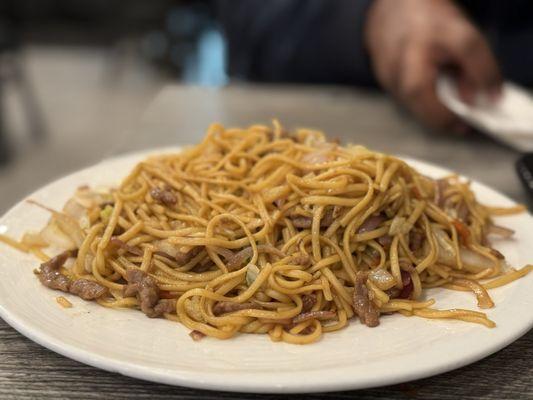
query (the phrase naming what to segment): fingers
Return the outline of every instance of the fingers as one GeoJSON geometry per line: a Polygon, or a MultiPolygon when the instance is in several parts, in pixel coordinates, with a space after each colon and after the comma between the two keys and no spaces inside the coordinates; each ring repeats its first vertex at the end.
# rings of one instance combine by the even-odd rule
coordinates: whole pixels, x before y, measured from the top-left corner
{"type": "Polygon", "coordinates": [[[454,67],[457,73],[457,77],[459,92],[463,99],[468,102],[472,101],[475,94],[480,91],[488,94],[492,97],[496,97],[499,93],[501,88],[502,79],[498,64],[488,44],[481,34],[470,24],[464,23],[450,30],[448,35],[443,35],[441,38],[444,49],[450,56],[454,67]]]}
{"type": "Polygon", "coordinates": [[[421,47],[415,45],[407,47],[403,53],[400,64],[400,69],[396,73],[396,80],[392,89],[395,95],[413,114],[427,125],[434,127],[459,131],[464,131],[467,127],[456,116],[441,103],[437,96],[435,85],[439,71],[439,67],[428,51],[421,47]]]}
{"type": "Polygon", "coordinates": [[[429,126],[464,131],[467,127],[439,101],[436,92],[436,81],[439,73],[452,70],[457,78],[459,92],[464,100],[471,102],[479,91],[489,92],[493,97],[499,92],[501,85],[501,77],[498,65],[487,43],[482,36],[452,2],[436,0],[386,1],[375,2],[369,15],[365,31],[365,39],[371,55],[373,69],[378,80],[385,89],[389,91],[417,117],[429,126]]]}

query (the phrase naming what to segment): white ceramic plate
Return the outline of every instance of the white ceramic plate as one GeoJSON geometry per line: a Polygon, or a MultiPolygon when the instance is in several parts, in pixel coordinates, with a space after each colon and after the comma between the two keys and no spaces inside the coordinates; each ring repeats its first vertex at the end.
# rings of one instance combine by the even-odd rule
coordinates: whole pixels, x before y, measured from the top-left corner
{"type": "MultiPolygon", "coordinates": [[[[487,312],[498,325],[493,329],[458,321],[430,320],[398,315],[383,317],[379,327],[370,329],[355,321],[339,332],[327,334],[317,343],[305,346],[271,342],[267,335],[242,335],[227,341],[206,338],[199,342],[191,341],[188,330],[179,324],[161,319],[150,319],[135,310],[111,310],[66,294],[75,307],[68,309],[60,308],[55,299],[60,293],[44,288],[31,272],[39,263],[31,256],[22,254],[4,245],[0,245],[0,316],[23,335],[56,352],[89,365],[141,379],[199,388],[249,392],[314,392],[365,388],[413,380],[448,371],[476,361],[506,346],[528,331],[533,324],[533,275],[491,292],[497,307],[487,312]]],[[[34,193],[30,197],[50,206],[60,208],[78,185],[116,185],[143,155],[136,154],[110,160],[63,178],[34,193]]],[[[533,260],[533,252],[530,239],[533,235],[533,218],[527,214],[502,218],[500,223],[516,230],[516,239],[496,245],[512,264],[521,266],[533,260]]],[[[16,238],[29,229],[40,229],[49,216],[42,210],[23,201],[10,210],[0,221],[0,228],[16,238]]],[[[428,293],[441,308],[457,307],[475,309],[476,301],[472,294],[435,289],[428,293]]],[[[507,206],[514,204],[510,199],[483,185],[474,183],[473,187],[481,200],[489,204],[507,206]]],[[[422,172],[435,177],[446,175],[446,170],[420,162],[409,161],[422,172]]]]}

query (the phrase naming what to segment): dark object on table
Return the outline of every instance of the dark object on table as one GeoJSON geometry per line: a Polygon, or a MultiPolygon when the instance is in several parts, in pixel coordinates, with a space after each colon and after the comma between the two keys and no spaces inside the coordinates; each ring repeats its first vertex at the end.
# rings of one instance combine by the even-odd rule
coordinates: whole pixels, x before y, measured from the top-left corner
{"type": "Polygon", "coordinates": [[[526,153],[519,158],[516,163],[516,168],[517,172],[526,192],[529,210],[533,210],[533,153],[526,153]]]}

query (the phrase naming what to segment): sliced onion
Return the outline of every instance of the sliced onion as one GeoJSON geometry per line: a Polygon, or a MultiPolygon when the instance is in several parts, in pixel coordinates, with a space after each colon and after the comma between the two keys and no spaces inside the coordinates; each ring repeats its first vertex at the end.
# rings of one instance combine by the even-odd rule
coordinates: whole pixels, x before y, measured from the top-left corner
{"type": "Polygon", "coordinates": [[[200,304],[199,297],[192,297],[192,298],[185,301],[185,309],[188,315],[197,321],[203,322],[204,318],[202,313],[200,310],[200,304]]]}
{"type": "Polygon", "coordinates": [[[356,157],[362,156],[370,154],[375,154],[365,147],[361,145],[357,145],[349,144],[344,149],[352,155],[356,157]]]}
{"type": "Polygon", "coordinates": [[[153,243],[156,248],[156,251],[159,252],[166,254],[170,258],[174,258],[177,252],[177,250],[176,246],[165,240],[160,240],[153,243]]]}
{"type": "Polygon", "coordinates": [[[57,213],[52,217],[56,219],[58,227],[73,241],[77,248],[81,247],[84,240],[84,234],[77,221],[70,217],[65,214],[57,213]]]}
{"type": "Polygon", "coordinates": [[[108,188],[98,188],[92,189],[86,186],[78,188],[73,198],[76,202],[86,209],[92,208],[102,204],[106,202],[112,202],[113,198],[111,194],[111,190],[108,188]]]}
{"type": "Polygon", "coordinates": [[[42,235],[38,233],[26,232],[23,236],[21,240],[22,243],[31,247],[45,247],[48,245],[47,241],[43,239],[42,235]]]}
{"type": "MultiPolygon", "coordinates": [[[[43,237],[49,244],[55,244],[56,240],[54,237],[58,235],[58,230],[71,241],[76,246],[72,247],[68,247],[65,249],[79,248],[83,242],[84,238],[84,234],[77,221],[69,215],[57,211],[31,199],[30,198],[27,202],[35,205],[53,214],[48,224],[48,225],[52,225],[49,232],[44,233],[48,238],[43,237]]],[[[61,242],[63,240],[59,239],[57,240],[61,242]]],[[[42,231],[40,235],[44,235],[42,231]]]]}
{"type": "MultiPolygon", "coordinates": [[[[442,229],[434,228],[433,230],[439,246],[439,254],[438,261],[444,264],[452,266],[456,265],[456,253],[447,234],[442,229]]],[[[461,246],[459,250],[461,259],[464,264],[481,270],[482,269],[491,268],[495,265],[492,260],[477,253],[467,248],[461,246]]]]}
{"type": "MultiPolygon", "coordinates": [[[[392,221],[389,230],[389,234],[390,236],[394,236],[401,233],[406,233],[406,218],[398,216],[395,216],[392,221]]],[[[408,229],[407,229],[408,232],[410,230],[408,229]]]]}
{"type": "Polygon", "coordinates": [[[63,212],[74,219],[79,221],[80,219],[81,218],[87,214],[86,208],[84,207],[73,198],[72,198],[67,201],[63,208],[63,212]]]}
{"type": "Polygon", "coordinates": [[[88,214],[88,212],[86,215],[81,217],[78,221],[79,225],[81,229],[89,229],[91,225],[90,218],[88,214]]]}
{"type": "Polygon", "coordinates": [[[84,267],[86,272],[89,273],[93,272],[92,271],[92,264],[94,260],[95,257],[90,253],[87,253],[85,257],[84,267]]]}
{"type": "Polygon", "coordinates": [[[465,201],[461,201],[461,202],[457,208],[457,218],[467,224],[469,216],[470,212],[467,205],[465,201]]]}
{"type": "Polygon", "coordinates": [[[81,229],[88,229],[90,226],[90,221],[88,209],[79,203],[73,198],[67,202],[63,208],[63,212],[68,216],[73,218],[78,224],[81,229]]]}
{"type": "Polygon", "coordinates": [[[182,221],[178,220],[173,220],[169,222],[170,227],[174,230],[177,230],[181,228],[185,227],[185,225],[182,221]]]}
{"type": "Polygon", "coordinates": [[[494,267],[494,262],[490,259],[479,254],[469,249],[465,248],[460,248],[460,253],[461,259],[464,264],[481,269],[491,268],[494,267]]]}
{"type": "Polygon", "coordinates": [[[496,225],[492,224],[488,226],[487,232],[488,234],[492,234],[505,238],[510,238],[515,232],[514,230],[498,225],[496,225]]]}
{"type": "Polygon", "coordinates": [[[40,234],[43,240],[47,242],[49,245],[56,246],[61,249],[70,250],[76,248],[76,245],[72,239],[60,229],[56,222],[54,220],[47,224],[43,229],[40,234]]]}
{"type": "Polygon", "coordinates": [[[246,277],[246,281],[249,288],[252,284],[253,284],[260,272],[259,268],[255,265],[253,264],[249,264],[247,268],[246,277]]]}
{"type": "Polygon", "coordinates": [[[387,290],[395,286],[396,281],[394,277],[387,271],[381,268],[370,271],[368,277],[379,289],[383,290],[387,290]]]}
{"type": "Polygon", "coordinates": [[[306,154],[302,156],[301,160],[303,163],[312,164],[320,164],[328,162],[333,160],[333,156],[329,155],[324,152],[324,150],[320,150],[312,152],[306,154]]]}
{"type": "Polygon", "coordinates": [[[454,248],[451,243],[451,241],[445,231],[439,228],[433,228],[433,232],[436,238],[438,246],[439,252],[438,261],[444,264],[452,266],[456,264],[456,253],[454,248]]]}
{"type": "Polygon", "coordinates": [[[454,208],[447,207],[444,211],[451,219],[458,219],[458,214],[456,209],[454,208]]]}

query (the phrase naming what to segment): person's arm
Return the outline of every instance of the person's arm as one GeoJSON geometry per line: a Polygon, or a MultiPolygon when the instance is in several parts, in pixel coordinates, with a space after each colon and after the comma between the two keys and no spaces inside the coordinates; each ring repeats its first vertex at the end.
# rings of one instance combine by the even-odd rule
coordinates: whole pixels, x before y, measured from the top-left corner
{"type": "Polygon", "coordinates": [[[220,21],[228,43],[229,59],[229,71],[231,76],[244,79],[269,82],[278,81],[292,82],[337,83],[364,85],[371,85],[375,83],[363,41],[363,29],[367,10],[372,0],[221,0],[217,2],[220,21]]]}
{"type": "Polygon", "coordinates": [[[446,129],[465,130],[465,125],[440,103],[435,92],[436,79],[441,72],[448,71],[456,76],[461,93],[467,101],[478,90],[497,94],[502,83],[498,64],[486,40],[475,26],[451,0],[267,0],[220,0],[220,14],[229,46],[230,73],[234,76],[250,80],[273,81],[347,83],[358,85],[372,84],[375,76],[381,85],[423,122],[429,125],[446,129]]]}
{"type": "Polygon", "coordinates": [[[482,91],[497,96],[502,81],[498,64],[486,40],[475,26],[451,0],[374,0],[365,24],[365,38],[372,60],[373,69],[380,84],[422,121],[431,126],[449,129],[461,130],[466,126],[442,104],[437,97],[435,86],[438,75],[445,71],[454,75],[458,83],[460,93],[466,101],[471,100],[475,93],[482,91]]]}

